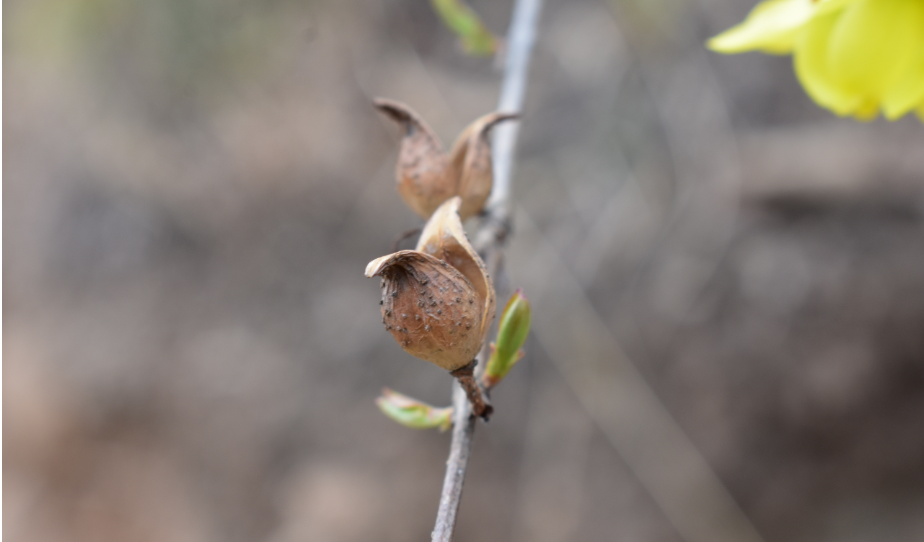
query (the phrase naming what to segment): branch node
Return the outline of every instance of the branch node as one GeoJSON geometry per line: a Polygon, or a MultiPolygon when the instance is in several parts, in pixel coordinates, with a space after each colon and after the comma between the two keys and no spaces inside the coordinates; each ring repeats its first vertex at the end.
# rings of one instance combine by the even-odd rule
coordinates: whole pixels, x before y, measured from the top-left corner
{"type": "Polygon", "coordinates": [[[488,421],[493,411],[493,407],[488,399],[486,394],[474,377],[474,371],[476,364],[476,359],[468,364],[451,372],[451,375],[457,378],[472,405],[473,414],[482,418],[483,420],[488,421]]]}

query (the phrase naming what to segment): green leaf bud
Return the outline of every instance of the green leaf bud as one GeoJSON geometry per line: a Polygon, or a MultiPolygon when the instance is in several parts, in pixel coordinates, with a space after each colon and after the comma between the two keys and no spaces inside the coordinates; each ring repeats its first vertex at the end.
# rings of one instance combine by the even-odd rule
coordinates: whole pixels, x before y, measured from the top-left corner
{"type": "Polygon", "coordinates": [[[484,25],[477,14],[461,0],[431,0],[431,4],[443,22],[459,39],[466,54],[474,56],[491,56],[497,51],[497,40],[484,25]]]}
{"type": "Polygon", "coordinates": [[[492,344],[492,353],[484,375],[484,384],[486,388],[491,388],[502,380],[513,366],[524,354],[521,348],[529,332],[531,321],[531,310],[529,302],[523,294],[521,289],[517,289],[508,302],[500,319],[496,344],[492,344]]]}
{"type": "Polygon", "coordinates": [[[383,413],[394,421],[411,428],[421,429],[439,428],[441,432],[451,427],[452,408],[437,408],[400,393],[384,388],[381,396],[376,399],[376,404],[383,413]]]}

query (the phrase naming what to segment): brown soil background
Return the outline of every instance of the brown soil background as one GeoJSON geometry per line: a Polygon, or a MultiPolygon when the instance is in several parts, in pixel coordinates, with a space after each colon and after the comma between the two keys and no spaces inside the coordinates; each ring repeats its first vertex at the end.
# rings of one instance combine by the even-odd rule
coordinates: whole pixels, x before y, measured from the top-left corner
{"type": "MultiPolygon", "coordinates": [[[[406,356],[378,321],[378,281],[363,278],[365,263],[386,253],[395,235],[419,224],[392,188],[397,131],[369,105],[379,95],[410,103],[447,142],[471,120],[495,107],[500,79],[490,60],[465,58],[423,1],[18,0],[4,3],[3,536],[10,542],[427,540],[432,527],[449,435],[403,429],[379,414],[372,401],[384,385],[438,404],[448,402],[450,379],[442,370],[406,356]]],[[[580,357],[589,340],[557,299],[588,299],[592,320],[609,332],[768,541],[924,540],[924,229],[924,129],[917,119],[862,124],[832,117],[805,98],[786,57],[711,55],[702,40],[744,18],[750,3],[726,0],[582,1],[546,5],[527,92],[514,188],[518,207],[502,291],[524,286],[538,319],[523,362],[495,392],[496,418],[478,429],[456,540],[571,541],[683,541],[599,422],[609,411],[592,416],[584,406],[612,390],[574,386],[563,358],[580,357]]],[[[472,1],[494,32],[506,31],[510,2],[472,1]]],[[[642,450],[656,462],[661,449],[642,450]]]]}

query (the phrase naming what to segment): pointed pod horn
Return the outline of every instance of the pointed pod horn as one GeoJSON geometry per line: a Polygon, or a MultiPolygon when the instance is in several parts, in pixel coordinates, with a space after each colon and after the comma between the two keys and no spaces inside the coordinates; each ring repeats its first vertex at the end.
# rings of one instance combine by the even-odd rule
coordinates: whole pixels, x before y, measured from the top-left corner
{"type": "Polygon", "coordinates": [[[489,196],[493,185],[492,157],[488,137],[492,128],[502,121],[519,118],[519,114],[495,112],[480,117],[470,124],[457,138],[449,154],[449,166],[450,174],[458,179],[457,194],[462,197],[460,216],[462,221],[480,212],[489,196]]]}
{"type": "Polygon", "coordinates": [[[447,177],[448,157],[440,141],[418,114],[405,104],[396,101],[377,97],[372,103],[383,114],[401,126],[404,130],[396,168],[397,189],[402,198],[411,209],[423,218],[427,219],[441,203],[456,193],[457,185],[456,180],[447,177]]]}

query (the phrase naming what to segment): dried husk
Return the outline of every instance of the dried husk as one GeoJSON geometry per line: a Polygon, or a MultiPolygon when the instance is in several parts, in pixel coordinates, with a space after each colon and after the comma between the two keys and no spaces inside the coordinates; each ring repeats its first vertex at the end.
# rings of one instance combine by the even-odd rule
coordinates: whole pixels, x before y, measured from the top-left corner
{"type": "Polygon", "coordinates": [[[463,228],[459,212],[461,198],[457,196],[448,200],[437,209],[422,231],[416,247],[417,251],[432,255],[443,260],[456,269],[470,281],[483,305],[483,313],[481,334],[484,336],[494,317],[496,298],[492,280],[483,261],[469,242],[463,228]]]}
{"type": "Polygon", "coordinates": [[[466,239],[458,214],[461,198],[453,197],[440,206],[427,223],[416,250],[403,250],[374,260],[368,264],[365,273],[367,277],[383,276],[382,316],[385,326],[406,352],[453,372],[471,363],[482,346],[495,311],[495,295],[493,285],[483,263],[466,239]]]}
{"type": "Polygon", "coordinates": [[[495,112],[480,117],[470,124],[459,136],[453,145],[449,157],[449,175],[458,179],[456,194],[463,198],[459,212],[461,221],[481,211],[491,192],[493,185],[493,169],[490,143],[487,138],[492,128],[502,121],[517,118],[517,114],[495,112]]]}
{"type": "Polygon", "coordinates": [[[483,314],[473,286],[460,272],[435,257],[415,251],[404,250],[373,261],[367,269],[368,276],[380,274],[383,278],[382,315],[385,327],[408,353],[452,371],[469,364],[475,357],[483,341],[480,335],[483,314]]]}
{"type": "Polygon", "coordinates": [[[380,98],[373,101],[376,108],[401,126],[404,130],[396,168],[397,189],[402,198],[411,209],[423,218],[427,219],[442,202],[456,194],[457,181],[447,176],[448,157],[440,141],[433,132],[411,108],[400,102],[380,98]]]}
{"type": "Polygon", "coordinates": [[[439,140],[418,114],[405,104],[391,100],[380,98],[374,100],[374,104],[381,112],[404,128],[396,170],[397,189],[408,206],[423,218],[429,218],[437,208],[449,198],[458,194],[463,199],[459,213],[462,220],[479,213],[490,194],[493,183],[492,159],[488,136],[492,128],[501,121],[516,118],[516,114],[494,112],[480,117],[466,127],[456,140],[448,155],[439,140]]]}

